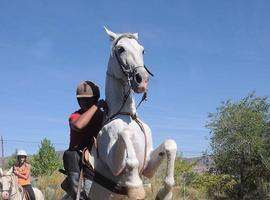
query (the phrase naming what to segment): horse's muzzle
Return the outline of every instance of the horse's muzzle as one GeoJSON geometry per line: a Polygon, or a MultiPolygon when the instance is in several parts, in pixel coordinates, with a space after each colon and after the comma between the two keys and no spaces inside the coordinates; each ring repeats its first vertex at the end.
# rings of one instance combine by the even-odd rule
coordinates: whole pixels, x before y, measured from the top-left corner
{"type": "Polygon", "coordinates": [[[143,93],[147,91],[149,79],[149,76],[146,70],[144,69],[146,68],[141,67],[139,68],[137,68],[137,69],[133,75],[131,84],[132,86],[132,90],[133,88],[134,92],[139,93],[143,93]]]}
{"type": "Polygon", "coordinates": [[[9,198],[9,193],[7,191],[3,191],[1,196],[3,200],[8,200],[9,198]]]}
{"type": "Polygon", "coordinates": [[[138,84],[139,83],[134,83],[135,81],[132,82],[132,88],[134,92],[138,93],[142,93],[147,92],[148,86],[148,80],[143,80],[138,84]]]}

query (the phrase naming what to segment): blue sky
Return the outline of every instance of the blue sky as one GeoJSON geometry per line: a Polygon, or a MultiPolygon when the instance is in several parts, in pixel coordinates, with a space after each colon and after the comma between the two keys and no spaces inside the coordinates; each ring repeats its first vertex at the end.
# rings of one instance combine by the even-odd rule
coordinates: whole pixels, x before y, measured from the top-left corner
{"type": "Polygon", "coordinates": [[[156,76],[151,79],[148,100],[138,111],[142,119],[151,126],[155,147],[166,138],[176,139],[180,153],[187,157],[199,156],[209,145],[209,132],[205,127],[208,113],[213,111],[226,99],[238,100],[254,90],[260,96],[269,96],[270,70],[270,2],[266,0],[253,1],[249,0],[207,0],[203,1],[197,0],[108,1],[42,0],[1,0],[0,5],[0,106],[1,110],[0,121],[0,134],[4,139],[5,155],[9,155],[17,149],[24,149],[31,154],[37,152],[39,142],[45,137],[51,140],[57,150],[62,150],[68,147],[69,139],[68,116],[78,108],[75,96],[75,88],[80,81],[90,79],[99,84],[104,99],[104,89],[105,75],[110,48],[110,43],[103,29],[104,24],[114,32],[138,32],[141,44],[145,47],[145,63],[156,76]]]}

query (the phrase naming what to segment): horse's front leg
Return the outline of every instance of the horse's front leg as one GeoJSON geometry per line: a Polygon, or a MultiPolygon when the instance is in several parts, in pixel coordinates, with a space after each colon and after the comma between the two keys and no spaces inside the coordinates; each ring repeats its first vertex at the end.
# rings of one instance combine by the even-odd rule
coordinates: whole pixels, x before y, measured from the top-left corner
{"type": "Polygon", "coordinates": [[[132,131],[128,129],[124,129],[122,133],[119,134],[119,136],[118,140],[122,140],[125,145],[126,153],[126,161],[125,176],[126,180],[125,183],[128,188],[128,197],[132,199],[144,199],[145,197],[145,189],[144,191],[142,180],[140,179],[139,172],[139,162],[136,156],[136,153],[133,144],[132,140],[133,138],[133,133],[132,131]]]}
{"type": "MultiPolygon", "coordinates": [[[[109,151],[109,155],[107,157],[107,164],[110,168],[110,169],[114,176],[122,175],[124,179],[123,184],[127,187],[128,191],[128,197],[132,199],[144,199],[145,193],[143,186],[142,180],[140,179],[139,172],[139,164],[133,144],[132,139],[133,141],[133,131],[129,129],[124,129],[118,133],[118,137],[109,150],[105,150],[101,153],[105,155],[106,151],[109,151]]],[[[100,147],[101,146],[106,144],[99,143],[100,147]]],[[[103,138],[103,141],[106,141],[106,138],[103,138]]]]}
{"type": "Polygon", "coordinates": [[[159,191],[155,199],[159,199],[166,200],[172,199],[172,189],[175,183],[174,178],[174,165],[176,156],[177,146],[174,140],[166,140],[156,149],[151,153],[149,162],[143,173],[146,177],[151,178],[154,174],[164,158],[167,157],[167,167],[163,186],[159,191]]]}

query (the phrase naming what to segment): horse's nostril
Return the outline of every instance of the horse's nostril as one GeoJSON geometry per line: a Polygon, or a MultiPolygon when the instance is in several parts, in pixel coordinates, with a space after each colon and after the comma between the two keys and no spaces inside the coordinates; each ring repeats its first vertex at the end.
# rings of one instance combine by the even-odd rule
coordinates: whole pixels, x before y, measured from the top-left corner
{"type": "Polygon", "coordinates": [[[137,83],[141,83],[142,82],[142,78],[140,74],[138,72],[135,76],[135,78],[137,83]]]}

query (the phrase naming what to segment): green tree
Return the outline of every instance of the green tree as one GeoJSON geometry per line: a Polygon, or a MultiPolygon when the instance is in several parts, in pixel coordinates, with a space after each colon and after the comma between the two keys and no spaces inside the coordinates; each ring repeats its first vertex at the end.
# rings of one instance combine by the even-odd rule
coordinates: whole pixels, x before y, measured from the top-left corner
{"type": "Polygon", "coordinates": [[[218,108],[216,113],[210,113],[207,125],[212,135],[211,138],[211,145],[213,157],[217,172],[221,174],[227,174],[234,178],[237,182],[237,187],[235,187],[237,192],[237,199],[242,199],[251,195],[257,196],[265,194],[265,184],[269,176],[270,165],[269,158],[270,140],[269,131],[269,104],[267,101],[267,97],[257,97],[254,92],[246,97],[235,103],[233,103],[229,100],[225,102],[218,108]]]}
{"type": "Polygon", "coordinates": [[[18,150],[16,149],[14,153],[10,156],[7,162],[7,168],[9,169],[16,164],[17,160],[17,154],[18,150]]]}
{"type": "Polygon", "coordinates": [[[53,172],[61,167],[61,162],[59,158],[59,156],[55,150],[55,149],[50,141],[50,140],[46,139],[46,138],[41,141],[41,146],[40,144],[38,154],[34,155],[32,159],[31,158],[31,162],[32,168],[33,166],[32,172],[34,176],[47,175],[51,175],[53,172]]]}

